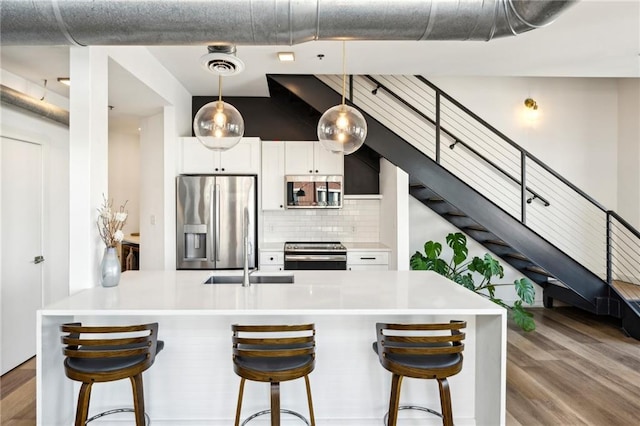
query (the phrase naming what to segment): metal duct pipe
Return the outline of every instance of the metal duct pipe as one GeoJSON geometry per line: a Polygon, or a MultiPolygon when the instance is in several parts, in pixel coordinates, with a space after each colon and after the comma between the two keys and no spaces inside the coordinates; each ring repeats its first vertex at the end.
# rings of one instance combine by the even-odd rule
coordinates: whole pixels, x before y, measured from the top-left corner
{"type": "Polygon", "coordinates": [[[446,0],[314,0],[91,0],[0,0],[0,44],[7,45],[206,45],[224,43],[243,45],[292,45],[314,40],[354,39],[360,40],[489,40],[493,38],[515,35],[550,23],[559,14],[578,0],[446,0]]]}
{"type": "Polygon", "coordinates": [[[15,90],[4,85],[0,85],[0,101],[31,112],[69,127],[69,112],[59,107],[46,102],[36,99],[21,92],[15,90]]]}

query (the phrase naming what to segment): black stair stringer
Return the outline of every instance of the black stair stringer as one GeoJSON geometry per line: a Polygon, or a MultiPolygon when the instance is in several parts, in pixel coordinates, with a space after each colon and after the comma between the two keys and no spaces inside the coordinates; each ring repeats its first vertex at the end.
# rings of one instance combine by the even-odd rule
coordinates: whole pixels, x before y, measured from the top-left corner
{"type": "MultiPolygon", "coordinates": [[[[368,131],[365,144],[410,175],[414,179],[422,183],[508,244],[567,285],[576,295],[584,301],[580,306],[593,312],[597,311],[596,298],[608,297],[609,293],[607,284],[580,264],[514,218],[468,185],[380,123],[375,119],[361,110],[367,121],[368,131]]],[[[267,75],[269,84],[278,84],[284,87],[318,111],[323,112],[333,106],[340,104],[342,96],[312,75],[267,75]]]]}

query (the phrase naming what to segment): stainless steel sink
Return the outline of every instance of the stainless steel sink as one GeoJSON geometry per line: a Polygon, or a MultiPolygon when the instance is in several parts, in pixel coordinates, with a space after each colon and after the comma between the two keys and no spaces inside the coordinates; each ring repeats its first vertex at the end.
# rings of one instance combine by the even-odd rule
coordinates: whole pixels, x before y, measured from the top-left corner
{"type": "MultiPolygon", "coordinates": [[[[265,275],[251,274],[249,277],[251,284],[263,284],[270,283],[279,284],[294,283],[294,276],[291,274],[283,274],[265,275]]],[[[213,275],[203,282],[206,284],[241,284],[243,280],[243,275],[213,275]]]]}

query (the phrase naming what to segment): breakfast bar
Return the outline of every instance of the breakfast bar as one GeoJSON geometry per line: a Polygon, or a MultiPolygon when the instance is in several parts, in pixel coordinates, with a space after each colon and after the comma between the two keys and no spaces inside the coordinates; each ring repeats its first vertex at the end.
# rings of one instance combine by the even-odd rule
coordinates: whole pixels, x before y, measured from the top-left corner
{"type": "MultiPolygon", "coordinates": [[[[37,425],[68,425],[73,423],[78,387],[64,375],[59,326],[71,321],[91,325],[124,325],[147,322],[159,322],[159,336],[166,344],[152,368],[144,373],[146,410],[155,425],[228,425],[233,423],[239,380],[233,370],[231,354],[231,324],[253,324],[316,323],[316,366],[310,377],[317,425],[371,426],[381,423],[388,406],[391,375],[380,365],[370,346],[375,338],[375,322],[447,322],[453,319],[467,321],[463,369],[450,379],[455,425],[501,425],[505,423],[506,358],[506,310],[478,295],[432,272],[426,271],[290,271],[287,275],[264,272],[255,273],[254,285],[244,287],[238,283],[224,283],[224,278],[211,280],[220,283],[202,284],[213,275],[241,275],[243,271],[126,271],[118,286],[110,288],[97,287],[81,291],[38,311],[37,384],[37,425]]],[[[129,381],[94,385],[89,414],[132,404],[129,381]]],[[[406,378],[400,402],[439,408],[437,384],[406,378]]],[[[262,383],[246,383],[243,416],[268,407],[269,385],[262,383]]],[[[307,412],[304,382],[283,382],[281,390],[282,406],[303,413],[307,412]]],[[[439,418],[406,411],[401,413],[402,425],[440,424],[439,418]]],[[[299,424],[285,416],[282,424],[299,424]]],[[[268,424],[266,419],[255,419],[252,424],[268,424]]],[[[111,416],[110,422],[123,422],[111,416]]],[[[112,424],[100,419],[99,424],[112,424]]]]}

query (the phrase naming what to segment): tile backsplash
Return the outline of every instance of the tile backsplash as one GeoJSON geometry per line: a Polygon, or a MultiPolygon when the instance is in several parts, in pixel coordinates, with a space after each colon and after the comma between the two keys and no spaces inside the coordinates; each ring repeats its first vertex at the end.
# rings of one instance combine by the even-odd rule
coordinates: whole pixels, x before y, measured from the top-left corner
{"type": "Polygon", "coordinates": [[[307,241],[371,242],[379,242],[380,199],[344,199],[342,209],[295,209],[280,211],[264,211],[263,220],[264,242],[307,241]]]}

